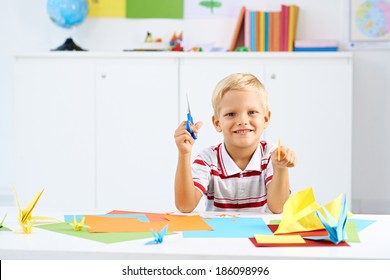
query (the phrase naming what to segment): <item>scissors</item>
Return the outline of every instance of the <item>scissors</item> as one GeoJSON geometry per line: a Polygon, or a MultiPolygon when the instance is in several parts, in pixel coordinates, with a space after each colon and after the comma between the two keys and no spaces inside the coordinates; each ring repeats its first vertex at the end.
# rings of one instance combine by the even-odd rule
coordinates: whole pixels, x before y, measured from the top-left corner
{"type": "Polygon", "coordinates": [[[190,133],[193,138],[193,139],[197,139],[197,136],[196,135],[191,128],[190,125],[191,124],[193,125],[194,124],[193,119],[191,113],[188,97],[188,93],[187,96],[187,101],[188,111],[187,115],[186,128],[189,133],[190,133]]]}

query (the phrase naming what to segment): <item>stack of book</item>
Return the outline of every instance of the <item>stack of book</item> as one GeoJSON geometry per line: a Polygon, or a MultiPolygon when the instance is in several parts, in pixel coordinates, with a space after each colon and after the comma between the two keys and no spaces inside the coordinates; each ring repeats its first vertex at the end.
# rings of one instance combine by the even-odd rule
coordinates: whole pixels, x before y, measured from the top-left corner
{"type": "Polygon", "coordinates": [[[296,37],[299,7],[295,5],[286,5],[282,4],[280,11],[251,11],[242,6],[239,17],[229,51],[233,51],[239,47],[246,47],[250,51],[262,51],[266,52],[281,51],[294,51],[294,42],[296,37]]]}
{"type": "Polygon", "coordinates": [[[294,51],[337,51],[338,47],[337,41],[329,40],[295,40],[294,47],[294,51]]]}

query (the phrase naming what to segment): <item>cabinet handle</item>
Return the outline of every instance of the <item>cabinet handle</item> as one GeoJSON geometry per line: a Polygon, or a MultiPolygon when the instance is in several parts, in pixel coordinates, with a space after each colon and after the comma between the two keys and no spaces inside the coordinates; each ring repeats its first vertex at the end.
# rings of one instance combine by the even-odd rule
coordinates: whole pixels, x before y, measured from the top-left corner
{"type": "Polygon", "coordinates": [[[271,75],[271,79],[276,79],[276,74],[274,73],[272,74],[271,75]]]}

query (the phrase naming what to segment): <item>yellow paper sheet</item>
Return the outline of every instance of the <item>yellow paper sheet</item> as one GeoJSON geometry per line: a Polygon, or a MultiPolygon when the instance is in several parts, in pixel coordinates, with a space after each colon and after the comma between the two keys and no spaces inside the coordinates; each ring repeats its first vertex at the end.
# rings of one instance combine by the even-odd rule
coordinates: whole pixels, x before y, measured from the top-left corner
{"type": "Polygon", "coordinates": [[[255,234],[254,236],[258,244],[259,243],[278,244],[295,244],[306,243],[304,239],[299,235],[298,234],[294,235],[269,235],[255,234]]]}

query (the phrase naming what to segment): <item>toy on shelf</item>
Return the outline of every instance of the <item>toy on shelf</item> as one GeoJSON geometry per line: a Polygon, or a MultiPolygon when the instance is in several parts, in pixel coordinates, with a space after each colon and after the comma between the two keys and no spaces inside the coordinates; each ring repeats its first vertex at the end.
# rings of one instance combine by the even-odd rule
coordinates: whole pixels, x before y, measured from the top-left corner
{"type": "Polygon", "coordinates": [[[175,32],[171,38],[170,43],[169,42],[171,49],[169,50],[174,51],[184,51],[184,48],[182,46],[183,36],[183,32],[180,32],[178,36],[175,32]]]}
{"type": "Polygon", "coordinates": [[[152,33],[151,32],[147,32],[146,37],[143,43],[138,47],[131,50],[132,51],[167,51],[169,48],[168,44],[164,43],[162,39],[161,38],[153,39],[152,33]]]}

